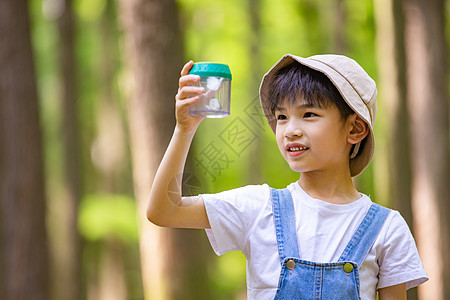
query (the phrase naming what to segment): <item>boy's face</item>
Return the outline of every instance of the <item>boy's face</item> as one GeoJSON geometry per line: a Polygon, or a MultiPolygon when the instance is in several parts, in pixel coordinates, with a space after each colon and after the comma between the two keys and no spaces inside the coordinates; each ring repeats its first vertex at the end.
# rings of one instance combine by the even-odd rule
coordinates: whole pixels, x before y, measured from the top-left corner
{"type": "Polygon", "coordinates": [[[332,104],[325,107],[319,107],[306,105],[302,97],[298,97],[294,105],[291,105],[289,101],[283,101],[280,106],[275,109],[275,116],[277,120],[276,131],[276,139],[280,152],[288,163],[292,170],[303,173],[312,172],[335,172],[349,171],[349,154],[352,146],[348,141],[348,136],[352,128],[352,125],[349,117],[346,121],[342,120],[341,116],[336,106],[332,104]]]}

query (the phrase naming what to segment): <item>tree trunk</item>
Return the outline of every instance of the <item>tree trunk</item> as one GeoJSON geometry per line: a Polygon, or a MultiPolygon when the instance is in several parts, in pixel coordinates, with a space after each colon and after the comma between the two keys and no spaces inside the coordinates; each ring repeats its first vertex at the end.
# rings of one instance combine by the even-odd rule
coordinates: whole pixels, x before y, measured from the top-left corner
{"type": "Polygon", "coordinates": [[[29,25],[27,0],[0,1],[0,157],[1,242],[1,299],[49,299],[49,285],[47,239],[45,216],[45,208],[43,164],[37,90],[36,86],[29,25]]]}
{"type": "Polygon", "coordinates": [[[99,281],[97,294],[91,299],[102,300],[122,300],[129,299],[127,288],[126,286],[124,261],[123,259],[124,255],[123,242],[112,239],[107,239],[104,243],[101,254],[99,265],[99,272],[98,279],[99,281]]]}
{"type": "MultiPolygon", "coordinates": [[[[393,0],[380,0],[374,2],[377,38],[378,86],[379,111],[378,115],[382,117],[387,116],[387,120],[378,120],[384,124],[388,124],[379,131],[376,153],[378,158],[376,170],[376,181],[377,199],[382,202],[399,211],[413,231],[411,199],[411,165],[409,129],[406,96],[405,52],[404,41],[404,19],[401,2],[393,0]],[[384,138],[387,134],[388,138],[384,138]]],[[[417,289],[408,290],[408,299],[417,299],[417,289]]]]}
{"type": "Polygon", "coordinates": [[[345,29],[345,26],[347,14],[345,7],[345,0],[334,0],[334,6],[335,16],[333,29],[334,33],[334,48],[336,53],[345,53],[347,50],[347,41],[345,29]]]}
{"type": "MultiPolygon", "coordinates": [[[[262,154],[260,150],[262,143],[262,134],[266,124],[265,119],[260,107],[259,97],[255,97],[245,109],[247,116],[255,122],[247,122],[258,137],[249,147],[251,154],[249,157],[247,168],[247,178],[246,182],[249,184],[262,184],[262,172],[261,168],[262,154]]],[[[261,55],[260,46],[262,42],[261,33],[261,20],[260,18],[261,0],[247,0],[248,11],[250,20],[251,35],[250,38],[250,49],[249,57],[251,69],[250,90],[256,94],[259,90],[260,81],[263,75],[261,63],[261,55]]]]}
{"type": "Polygon", "coordinates": [[[448,181],[450,177],[449,134],[447,75],[447,70],[444,15],[445,11],[445,0],[405,0],[405,39],[407,63],[407,77],[408,83],[407,96],[411,122],[412,175],[413,184],[412,193],[412,200],[415,232],[419,250],[425,267],[431,280],[419,288],[419,296],[424,299],[448,299],[450,295],[450,286],[446,283],[450,282],[450,259],[448,255],[450,222],[448,196],[450,191],[448,181]]]}
{"type": "Polygon", "coordinates": [[[121,19],[124,31],[126,63],[130,72],[127,77],[129,90],[128,113],[133,167],[134,189],[138,205],[140,236],[141,262],[146,299],[207,299],[207,296],[201,296],[208,290],[207,286],[189,285],[185,278],[192,275],[189,270],[193,270],[192,263],[197,265],[197,282],[207,283],[205,263],[193,257],[203,255],[195,251],[197,239],[203,232],[181,231],[158,228],[147,221],[145,215],[146,205],[154,175],[166,149],[175,125],[174,99],[178,86],[178,80],[183,61],[182,37],[179,28],[177,6],[174,0],[121,0],[120,2],[121,19]],[[185,246],[178,244],[182,239],[189,247],[185,254],[185,246]],[[197,238],[186,238],[193,233],[197,238]]]}
{"type": "Polygon", "coordinates": [[[53,248],[54,253],[53,260],[54,280],[59,283],[53,286],[54,299],[62,299],[73,300],[82,299],[81,270],[81,238],[78,231],[78,209],[81,196],[80,154],[78,127],[78,110],[77,103],[78,93],[76,81],[76,66],[74,34],[74,24],[71,0],[63,0],[62,12],[57,21],[59,33],[59,58],[61,93],[61,132],[62,152],[64,164],[63,169],[64,176],[63,183],[66,192],[64,196],[54,201],[60,202],[56,205],[62,209],[58,210],[60,227],[59,235],[55,237],[53,248]]]}
{"type": "MultiPolygon", "coordinates": [[[[108,195],[129,194],[133,191],[131,181],[126,180],[129,176],[127,163],[129,159],[127,152],[127,144],[125,120],[121,114],[117,95],[115,91],[115,77],[118,73],[118,63],[117,59],[119,55],[116,43],[118,39],[115,18],[116,2],[112,0],[107,0],[100,22],[99,34],[101,55],[98,62],[99,66],[97,74],[100,79],[100,93],[95,108],[96,122],[95,137],[92,143],[92,161],[98,172],[98,178],[95,189],[99,194],[108,195]]],[[[92,272],[88,293],[90,299],[101,300],[122,300],[129,299],[131,290],[134,286],[139,287],[139,292],[142,293],[141,281],[127,289],[127,273],[125,269],[127,258],[126,254],[127,244],[121,239],[104,236],[99,246],[101,259],[95,266],[97,272],[92,272]]],[[[133,278],[133,282],[140,278],[133,278]]],[[[135,258],[136,262],[140,259],[135,258]]],[[[113,202],[114,198],[109,200],[113,202]]]]}
{"type": "Polygon", "coordinates": [[[377,33],[377,57],[379,77],[378,82],[379,114],[382,118],[387,114],[388,120],[379,121],[387,123],[388,139],[382,147],[377,147],[377,156],[380,151],[387,157],[386,166],[377,181],[385,181],[389,184],[388,191],[385,197],[390,206],[400,211],[410,226],[412,227],[410,167],[409,127],[407,118],[405,74],[405,56],[403,42],[403,33],[402,12],[392,0],[381,0],[375,2],[377,33]]]}

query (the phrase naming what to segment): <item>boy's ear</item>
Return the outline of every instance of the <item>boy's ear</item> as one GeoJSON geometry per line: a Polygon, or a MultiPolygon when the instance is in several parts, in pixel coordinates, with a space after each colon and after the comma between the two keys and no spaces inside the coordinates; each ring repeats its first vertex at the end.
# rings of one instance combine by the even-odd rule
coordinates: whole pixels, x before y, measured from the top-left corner
{"type": "Polygon", "coordinates": [[[359,117],[356,113],[350,116],[349,117],[350,127],[350,131],[348,137],[348,142],[351,144],[356,144],[360,142],[367,136],[369,132],[369,128],[366,122],[365,123],[361,117],[359,117]]]}

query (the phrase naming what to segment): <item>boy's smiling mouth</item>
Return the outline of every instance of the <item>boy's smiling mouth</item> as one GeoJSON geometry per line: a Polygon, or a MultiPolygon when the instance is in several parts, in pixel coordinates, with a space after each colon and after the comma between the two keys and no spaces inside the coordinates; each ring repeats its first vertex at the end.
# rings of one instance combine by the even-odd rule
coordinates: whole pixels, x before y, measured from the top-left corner
{"type": "Polygon", "coordinates": [[[302,154],[310,148],[298,143],[289,143],[285,147],[290,157],[301,155],[302,154]]]}

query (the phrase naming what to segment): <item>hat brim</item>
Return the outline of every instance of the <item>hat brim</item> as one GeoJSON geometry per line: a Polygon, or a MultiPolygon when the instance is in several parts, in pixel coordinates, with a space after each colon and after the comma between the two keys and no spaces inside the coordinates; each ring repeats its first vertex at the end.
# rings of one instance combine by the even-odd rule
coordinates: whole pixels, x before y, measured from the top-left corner
{"type": "Polygon", "coordinates": [[[368,124],[369,132],[357,156],[350,160],[350,171],[352,177],[359,175],[369,164],[373,156],[375,143],[373,130],[372,128],[375,121],[375,115],[371,115],[369,110],[363,101],[349,101],[349,99],[354,99],[361,98],[354,86],[343,76],[339,72],[329,65],[319,60],[314,59],[314,56],[309,58],[303,58],[290,54],[286,54],[265,74],[262,80],[260,88],[260,99],[262,108],[271,129],[275,134],[276,126],[276,120],[270,109],[270,102],[268,97],[271,85],[278,71],[284,67],[294,62],[297,62],[310,68],[325,74],[336,87],[346,102],[354,112],[358,115],[368,124]]]}

